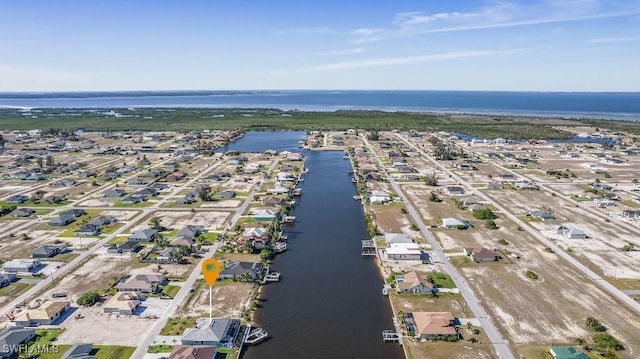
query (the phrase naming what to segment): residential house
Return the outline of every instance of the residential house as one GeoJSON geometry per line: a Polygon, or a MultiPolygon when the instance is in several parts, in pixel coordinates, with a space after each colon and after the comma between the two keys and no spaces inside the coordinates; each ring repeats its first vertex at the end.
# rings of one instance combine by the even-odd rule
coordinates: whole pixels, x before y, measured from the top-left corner
{"type": "Polygon", "coordinates": [[[422,252],[419,248],[417,244],[413,243],[391,243],[385,250],[387,254],[389,260],[421,260],[422,252]]]}
{"type": "Polygon", "coordinates": [[[35,336],[35,329],[31,328],[26,328],[14,326],[9,326],[0,333],[0,358],[17,358],[19,350],[24,350],[23,344],[24,345],[32,340],[35,336]]]}
{"type": "Polygon", "coordinates": [[[632,218],[636,219],[640,218],[640,210],[623,210],[622,215],[623,216],[628,218],[632,218]]]}
{"type": "Polygon", "coordinates": [[[181,251],[177,248],[173,247],[168,247],[164,248],[157,254],[156,258],[156,262],[159,263],[165,264],[170,263],[175,261],[175,259],[174,255],[180,252],[181,251]]]}
{"type": "Polygon", "coordinates": [[[194,241],[192,238],[178,237],[171,241],[171,245],[174,246],[192,247],[194,243],[194,241]]]}
{"type": "Polygon", "coordinates": [[[454,335],[458,335],[454,325],[455,319],[452,313],[448,312],[413,312],[412,314],[416,337],[420,340],[426,340],[434,337],[454,335]]]}
{"type": "Polygon", "coordinates": [[[446,189],[447,190],[449,194],[456,195],[460,195],[465,194],[465,192],[464,188],[457,186],[447,186],[446,189]]]}
{"type": "Polygon", "coordinates": [[[12,273],[0,272],[0,288],[10,285],[11,283],[17,279],[17,275],[14,273],[12,273]]]}
{"type": "Polygon", "coordinates": [[[538,219],[545,222],[550,221],[554,221],[558,220],[558,219],[553,212],[547,211],[530,211],[527,215],[533,218],[538,219]]]}
{"type": "Polygon", "coordinates": [[[28,310],[21,313],[12,320],[16,325],[25,327],[30,326],[45,325],[49,325],[53,324],[61,317],[63,313],[69,309],[70,305],[69,301],[46,301],[37,308],[28,310]]]}
{"type": "Polygon", "coordinates": [[[516,175],[512,174],[502,174],[498,176],[499,180],[503,181],[504,182],[514,182],[518,180],[518,178],[516,175]]]}
{"type": "Polygon", "coordinates": [[[413,243],[413,241],[406,234],[400,233],[387,233],[383,236],[385,237],[385,241],[388,246],[392,244],[399,243],[413,243]]]}
{"type": "Polygon", "coordinates": [[[275,188],[267,189],[267,193],[274,194],[284,194],[289,193],[290,189],[279,182],[276,182],[276,183],[274,187],[275,188]]]}
{"type": "Polygon", "coordinates": [[[177,232],[176,236],[178,237],[182,237],[186,238],[193,239],[199,235],[204,232],[204,227],[200,226],[192,225],[185,225],[177,232]]]}
{"type": "Polygon", "coordinates": [[[457,218],[442,218],[442,226],[449,229],[456,228],[460,229],[461,228],[466,228],[468,227],[468,223],[457,218]]]}
{"type": "Polygon", "coordinates": [[[573,347],[569,346],[552,346],[549,351],[554,359],[589,359],[589,356],[583,352],[577,351],[573,347]]]}
{"type": "Polygon", "coordinates": [[[128,196],[128,197],[123,198],[121,201],[122,204],[131,205],[141,203],[143,200],[143,198],[139,197],[128,196]]]}
{"type": "Polygon", "coordinates": [[[176,182],[181,180],[185,178],[186,176],[185,172],[177,171],[165,177],[165,180],[168,182],[176,182]]]}
{"type": "Polygon", "coordinates": [[[486,185],[487,189],[494,190],[502,190],[503,188],[502,184],[501,184],[497,182],[491,182],[486,185]]]}
{"type": "Polygon", "coordinates": [[[105,216],[99,216],[88,222],[89,225],[100,227],[112,224],[113,223],[117,222],[117,218],[113,217],[105,216]]]}
{"type": "Polygon", "coordinates": [[[157,196],[159,194],[157,190],[155,188],[151,187],[147,187],[147,188],[142,189],[131,194],[131,197],[136,197],[144,199],[157,196]]]}
{"type": "Polygon", "coordinates": [[[29,197],[25,195],[15,195],[10,197],[6,200],[7,205],[8,204],[21,204],[25,202],[29,199],[29,197]]]}
{"type": "Polygon", "coordinates": [[[272,221],[277,216],[277,212],[273,210],[269,209],[255,209],[257,210],[253,210],[251,216],[257,221],[272,221]]]}
{"type": "Polygon", "coordinates": [[[171,359],[213,359],[216,357],[217,349],[215,346],[203,346],[181,345],[175,345],[169,357],[171,359]]]}
{"type": "Polygon", "coordinates": [[[482,247],[478,248],[464,248],[465,255],[470,256],[473,261],[477,263],[484,262],[492,262],[498,260],[498,256],[495,252],[485,248],[482,247]]]}
{"type": "Polygon", "coordinates": [[[565,236],[570,239],[586,239],[587,237],[586,233],[584,231],[577,227],[572,225],[562,225],[557,228],[557,233],[565,236]]]}
{"type": "Polygon", "coordinates": [[[67,247],[63,245],[42,245],[32,250],[31,255],[32,258],[47,258],[52,257],[58,254],[64,253],[67,251],[67,247]]]}
{"type": "Polygon", "coordinates": [[[240,238],[238,243],[244,243],[248,241],[252,243],[253,246],[257,249],[261,249],[265,247],[268,241],[266,234],[266,229],[261,227],[250,227],[245,229],[243,234],[240,238]]]}
{"type": "Polygon", "coordinates": [[[144,186],[148,184],[149,182],[143,178],[139,177],[138,177],[127,180],[127,182],[126,182],[128,186],[144,186]]]}
{"type": "Polygon", "coordinates": [[[197,201],[195,195],[189,193],[184,196],[177,199],[176,200],[176,204],[183,204],[183,205],[195,203],[197,201]]]}
{"type": "Polygon", "coordinates": [[[236,191],[232,190],[223,190],[225,191],[221,191],[218,195],[220,198],[227,199],[234,198],[236,195],[236,191]]]}
{"type": "Polygon", "coordinates": [[[267,196],[269,197],[265,197],[262,201],[263,205],[268,206],[279,206],[283,204],[284,202],[284,200],[282,198],[273,196],[267,196]]]}
{"type": "Polygon", "coordinates": [[[120,292],[152,293],[158,292],[160,285],[166,281],[163,275],[157,274],[138,274],[130,277],[125,281],[118,284],[114,287],[120,292]]]}
{"type": "Polygon", "coordinates": [[[391,199],[391,198],[390,194],[384,191],[376,190],[370,192],[367,196],[371,204],[381,204],[388,203],[391,199]]]}
{"type": "Polygon", "coordinates": [[[39,259],[13,259],[4,263],[2,266],[3,271],[11,273],[30,273],[38,271],[42,265],[39,259]]]}
{"type": "Polygon", "coordinates": [[[129,254],[137,252],[140,248],[140,245],[136,242],[131,242],[127,241],[116,245],[112,245],[107,249],[107,253],[112,254],[117,254],[124,253],[129,254]]]}
{"type": "Polygon", "coordinates": [[[232,279],[240,276],[244,274],[248,275],[252,280],[256,280],[259,276],[262,270],[262,267],[260,263],[248,262],[242,262],[234,261],[226,264],[225,268],[221,271],[219,275],[219,279],[232,279]]]}
{"type": "Polygon", "coordinates": [[[67,187],[74,186],[76,185],[76,181],[72,179],[68,178],[64,178],[56,181],[51,182],[48,184],[49,186],[62,187],[67,187]]]}
{"type": "Polygon", "coordinates": [[[132,242],[150,242],[154,241],[158,234],[158,231],[154,229],[149,228],[147,229],[137,230],[130,235],[128,236],[127,241],[132,242]]]}
{"type": "Polygon", "coordinates": [[[525,181],[521,181],[514,184],[514,188],[518,189],[531,190],[537,190],[539,189],[537,185],[533,183],[525,181]]]}
{"type": "Polygon", "coordinates": [[[21,218],[30,217],[35,214],[35,210],[28,208],[18,208],[11,212],[11,215],[16,218],[21,218]]]}
{"type": "Polygon", "coordinates": [[[110,297],[102,306],[104,313],[112,314],[127,315],[133,315],[140,304],[139,296],[134,292],[123,291],[119,291],[110,297]]]}
{"type": "Polygon", "coordinates": [[[215,318],[211,320],[208,318],[199,318],[196,323],[196,328],[191,328],[186,330],[181,339],[181,345],[203,345],[230,348],[234,346],[241,326],[240,320],[225,318],[215,318]]]}
{"type": "Polygon", "coordinates": [[[126,191],[122,189],[118,188],[113,188],[115,189],[108,189],[104,191],[103,190],[102,197],[105,198],[115,198],[124,196],[126,193],[126,191]]]}
{"type": "Polygon", "coordinates": [[[411,271],[399,276],[395,276],[396,285],[396,289],[399,293],[403,292],[416,293],[431,293],[434,291],[434,287],[430,280],[429,281],[423,273],[419,273],[415,271],[411,271]]]}
{"type": "Polygon", "coordinates": [[[59,359],[94,359],[94,355],[92,353],[94,349],[93,344],[89,343],[78,343],[71,346],[59,359]]]}
{"type": "Polygon", "coordinates": [[[288,181],[295,181],[296,179],[294,175],[290,173],[284,172],[279,172],[277,175],[277,181],[285,182],[288,181]]]}
{"type": "Polygon", "coordinates": [[[99,226],[98,226],[91,224],[85,224],[87,225],[82,225],[79,229],[75,231],[75,235],[78,236],[97,236],[101,233],[100,232],[99,226]]]}

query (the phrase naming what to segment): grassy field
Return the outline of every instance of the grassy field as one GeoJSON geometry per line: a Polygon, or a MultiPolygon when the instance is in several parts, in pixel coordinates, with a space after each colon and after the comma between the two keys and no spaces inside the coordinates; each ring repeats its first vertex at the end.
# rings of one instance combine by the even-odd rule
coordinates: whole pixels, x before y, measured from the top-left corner
{"type": "Polygon", "coordinates": [[[181,287],[172,285],[167,285],[162,288],[162,294],[165,295],[172,297],[173,297],[177,294],[181,287]]]}
{"type": "Polygon", "coordinates": [[[22,283],[18,281],[11,284],[2,288],[0,288],[0,296],[16,297],[20,295],[25,292],[33,286],[33,284],[27,283],[22,283]]]}
{"type": "Polygon", "coordinates": [[[187,328],[195,327],[196,319],[198,318],[192,317],[183,317],[179,318],[170,318],[167,323],[163,328],[160,333],[160,335],[182,335],[187,328]]]}

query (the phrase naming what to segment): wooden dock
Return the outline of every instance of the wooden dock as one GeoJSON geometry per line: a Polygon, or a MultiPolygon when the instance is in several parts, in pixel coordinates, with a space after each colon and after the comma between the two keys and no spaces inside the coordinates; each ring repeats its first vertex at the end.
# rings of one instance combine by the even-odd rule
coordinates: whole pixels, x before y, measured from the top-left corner
{"type": "Polygon", "coordinates": [[[375,243],[371,240],[362,240],[361,243],[361,255],[364,256],[375,256],[377,255],[376,250],[375,243]]]}

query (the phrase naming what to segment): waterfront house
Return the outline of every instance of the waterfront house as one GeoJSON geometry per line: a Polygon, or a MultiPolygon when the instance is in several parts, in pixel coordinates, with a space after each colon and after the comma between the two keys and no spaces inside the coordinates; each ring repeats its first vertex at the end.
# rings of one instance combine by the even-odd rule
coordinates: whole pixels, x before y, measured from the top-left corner
{"type": "Polygon", "coordinates": [[[120,283],[115,286],[116,290],[120,292],[152,293],[158,292],[160,285],[166,281],[163,275],[157,274],[138,274],[130,277],[125,281],[120,283]]]}
{"type": "Polygon", "coordinates": [[[20,313],[13,321],[16,325],[24,327],[42,325],[50,325],[55,323],[62,315],[66,311],[70,308],[70,303],[67,301],[47,301],[35,309],[33,309],[20,313]]]}
{"type": "Polygon", "coordinates": [[[498,260],[498,256],[495,252],[485,248],[481,247],[477,248],[464,248],[464,254],[470,257],[473,261],[477,263],[484,262],[493,262],[498,260]]]}
{"type": "Polygon", "coordinates": [[[263,205],[268,206],[278,206],[282,205],[284,201],[282,198],[273,196],[267,196],[269,197],[265,197],[262,201],[263,205]]]}
{"type": "Polygon", "coordinates": [[[128,236],[127,241],[132,242],[150,242],[154,241],[158,234],[158,231],[154,229],[149,228],[147,229],[137,230],[130,235],[128,236]]]}
{"type": "Polygon", "coordinates": [[[435,337],[446,336],[457,336],[457,332],[454,326],[455,320],[453,314],[449,312],[413,312],[411,314],[413,321],[413,325],[415,330],[416,338],[420,340],[427,340],[435,337]]]}
{"type": "Polygon", "coordinates": [[[387,233],[383,236],[385,237],[385,241],[388,246],[395,243],[413,243],[413,241],[406,234],[402,233],[387,233]]]}
{"type": "Polygon", "coordinates": [[[175,345],[169,357],[169,358],[174,359],[213,359],[216,357],[217,349],[215,346],[203,346],[181,345],[175,345]]]}
{"type": "Polygon", "coordinates": [[[423,273],[419,273],[415,271],[411,271],[399,276],[395,276],[396,285],[396,289],[398,293],[406,292],[411,293],[431,293],[434,289],[433,285],[430,280],[429,281],[423,273]]]}
{"type": "Polygon", "coordinates": [[[4,263],[2,266],[3,271],[11,273],[31,273],[36,272],[40,269],[42,265],[39,259],[13,259],[4,263]]]}
{"type": "Polygon", "coordinates": [[[385,250],[389,260],[421,260],[422,253],[417,244],[413,243],[394,243],[389,245],[385,250]]]}
{"type": "Polygon", "coordinates": [[[551,346],[549,352],[554,359],[589,359],[589,356],[582,352],[576,351],[574,347],[568,346],[551,346]]]}
{"type": "Polygon", "coordinates": [[[241,325],[240,320],[225,318],[215,318],[211,320],[208,318],[199,318],[196,323],[196,328],[191,328],[186,330],[181,339],[181,345],[200,345],[213,346],[225,348],[229,348],[234,347],[241,325]]]}
{"type": "Polygon", "coordinates": [[[390,194],[384,191],[378,190],[374,190],[367,194],[368,201],[372,204],[381,204],[388,203],[391,199],[391,198],[390,194]]]}
{"type": "Polygon", "coordinates": [[[219,279],[232,279],[243,275],[244,274],[248,275],[251,280],[256,280],[259,276],[262,270],[262,266],[260,263],[250,262],[238,262],[236,261],[227,263],[224,269],[219,273],[219,279]]]}
{"type": "Polygon", "coordinates": [[[269,209],[255,209],[257,210],[253,210],[251,216],[257,221],[271,221],[277,216],[277,212],[273,210],[269,209]]]}

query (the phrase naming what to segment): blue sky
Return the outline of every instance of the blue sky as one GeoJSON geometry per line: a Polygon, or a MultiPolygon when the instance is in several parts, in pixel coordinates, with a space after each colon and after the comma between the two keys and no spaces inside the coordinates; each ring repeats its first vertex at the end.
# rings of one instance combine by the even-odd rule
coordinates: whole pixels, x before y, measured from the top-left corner
{"type": "Polygon", "coordinates": [[[546,0],[541,1],[423,0],[315,1],[160,1],[0,0],[0,91],[143,90],[232,89],[423,89],[448,90],[598,91],[640,91],[640,0],[546,0]]]}

